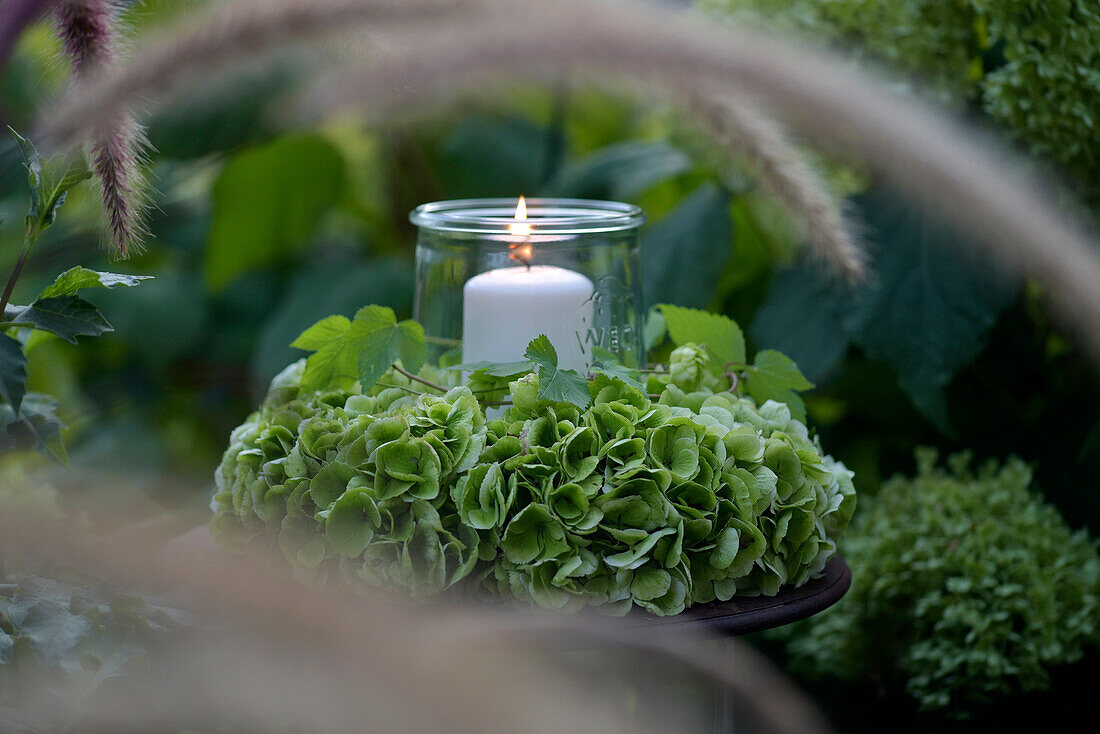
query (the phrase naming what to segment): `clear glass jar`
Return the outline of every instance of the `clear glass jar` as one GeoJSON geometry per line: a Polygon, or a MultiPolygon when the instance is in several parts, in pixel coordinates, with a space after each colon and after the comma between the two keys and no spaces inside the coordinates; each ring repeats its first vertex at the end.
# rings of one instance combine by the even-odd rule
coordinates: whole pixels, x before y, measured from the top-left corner
{"type": "Polygon", "coordinates": [[[644,365],[643,326],[639,229],[646,217],[637,206],[615,202],[572,199],[469,199],[423,204],[410,213],[410,220],[419,227],[416,255],[416,289],[414,316],[425,328],[432,361],[442,365],[464,362],[521,360],[528,342],[545,333],[558,352],[560,366],[584,371],[597,355],[596,348],[607,350],[627,366],[644,365]]]}

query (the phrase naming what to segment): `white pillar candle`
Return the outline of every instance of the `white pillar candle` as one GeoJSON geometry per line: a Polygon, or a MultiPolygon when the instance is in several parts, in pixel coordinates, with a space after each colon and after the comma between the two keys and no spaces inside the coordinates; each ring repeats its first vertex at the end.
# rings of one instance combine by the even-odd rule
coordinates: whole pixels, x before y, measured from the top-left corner
{"type": "Polygon", "coordinates": [[[592,281],[581,273],[554,266],[537,265],[494,269],[471,278],[464,287],[463,340],[463,362],[487,361],[504,362],[523,360],[528,342],[545,333],[557,351],[559,367],[584,372],[589,368],[582,341],[592,323],[594,311],[592,299],[594,288],[592,281]]]}

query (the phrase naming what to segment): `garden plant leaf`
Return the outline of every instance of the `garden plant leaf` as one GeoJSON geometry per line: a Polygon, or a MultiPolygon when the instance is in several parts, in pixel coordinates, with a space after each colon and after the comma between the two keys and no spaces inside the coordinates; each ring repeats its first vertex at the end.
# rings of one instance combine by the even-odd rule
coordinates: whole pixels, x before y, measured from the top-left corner
{"type": "Polygon", "coordinates": [[[792,416],[798,420],[805,420],[805,405],[797,392],[811,389],[815,386],[804,377],[792,359],[777,351],[768,349],[762,350],[756,354],[753,365],[749,368],[746,383],[746,390],[760,405],[770,399],[785,403],[791,408],[792,416]]]}
{"type": "Polygon", "coordinates": [[[34,328],[51,333],[71,343],[76,343],[76,336],[97,336],[114,330],[95,306],[79,296],[68,295],[39,299],[29,306],[8,306],[4,315],[6,321],[33,324],[34,328]]]}
{"type": "Polygon", "coordinates": [[[545,335],[541,335],[528,344],[525,355],[538,366],[539,383],[538,396],[542,399],[559,402],[567,402],[582,408],[587,406],[591,399],[586,379],[575,371],[558,368],[558,356],[553,346],[545,335]]]}
{"type": "Polygon", "coordinates": [[[669,304],[659,304],[659,308],[665,319],[669,334],[677,346],[692,343],[704,345],[713,358],[710,365],[712,373],[721,374],[727,363],[742,364],[746,363],[746,350],[744,336],[736,322],[725,316],[696,309],[686,308],[669,304]]]}
{"type": "Polygon", "coordinates": [[[4,334],[0,334],[0,395],[17,416],[26,391],[27,374],[26,369],[26,357],[18,340],[4,334]]]}
{"type": "Polygon", "coordinates": [[[85,288],[112,288],[120,286],[129,287],[138,285],[143,281],[152,279],[153,276],[145,276],[95,271],[81,266],[76,266],[59,275],[52,284],[40,293],[37,300],[48,298],[72,295],[85,288]]]}

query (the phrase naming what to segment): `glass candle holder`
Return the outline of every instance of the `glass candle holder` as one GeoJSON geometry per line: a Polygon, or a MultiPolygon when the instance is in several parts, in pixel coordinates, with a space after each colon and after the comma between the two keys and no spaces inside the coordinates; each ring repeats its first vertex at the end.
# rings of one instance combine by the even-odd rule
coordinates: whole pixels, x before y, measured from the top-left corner
{"type": "Polygon", "coordinates": [[[415,318],[423,325],[430,349],[429,358],[440,366],[483,361],[502,362],[522,360],[528,343],[543,333],[557,350],[560,367],[584,371],[605,350],[625,365],[638,368],[644,364],[640,247],[638,230],[646,218],[637,206],[616,202],[570,199],[532,199],[528,201],[512,199],[478,199],[447,201],[420,205],[409,216],[417,227],[415,318]]]}

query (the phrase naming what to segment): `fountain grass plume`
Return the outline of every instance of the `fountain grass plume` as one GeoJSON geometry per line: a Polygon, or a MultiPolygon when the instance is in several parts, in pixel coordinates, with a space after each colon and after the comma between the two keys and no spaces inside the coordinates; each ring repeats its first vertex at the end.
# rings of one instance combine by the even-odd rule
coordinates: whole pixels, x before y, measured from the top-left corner
{"type": "MultiPolygon", "coordinates": [[[[140,163],[145,142],[141,128],[127,105],[119,108],[91,130],[86,147],[86,157],[100,189],[103,206],[105,238],[117,256],[124,259],[141,251],[144,237],[145,187],[140,163]]],[[[113,0],[57,0],[53,11],[57,32],[64,54],[70,61],[75,82],[78,86],[106,72],[114,62],[117,45],[116,27],[119,9],[113,0]]]]}
{"type": "Polygon", "coordinates": [[[748,99],[739,96],[695,94],[689,96],[687,104],[715,139],[750,162],[763,188],[777,198],[802,225],[808,245],[818,259],[831,265],[836,272],[851,282],[862,278],[866,271],[866,252],[856,238],[854,225],[846,220],[842,207],[801,152],[791,143],[782,127],[748,99]]]}
{"type": "Polygon", "coordinates": [[[408,51],[388,53],[369,67],[352,69],[343,83],[326,86],[333,94],[313,97],[315,115],[354,102],[407,98],[410,84],[422,93],[446,90],[489,73],[532,76],[578,70],[621,76],[689,92],[750,95],[774,111],[784,113],[809,138],[859,156],[876,172],[972,234],[992,258],[1035,278],[1047,288],[1054,309],[1100,358],[1100,258],[1085,231],[1049,200],[1042,182],[1022,175],[1010,153],[937,114],[922,102],[890,92],[887,86],[827,54],[756,31],[704,23],[668,9],[636,3],[512,0],[475,0],[427,3],[422,0],[276,0],[225,4],[203,13],[192,25],[148,46],[124,67],[67,96],[43,117],[41,129],[53,143],[69,142],[124,105],[147,96],[157,97],[192,82],[211,66],[279,48],[286,42],[372,26],[380,33],[397,20],[408,51]]]}

